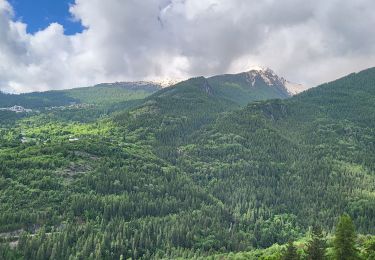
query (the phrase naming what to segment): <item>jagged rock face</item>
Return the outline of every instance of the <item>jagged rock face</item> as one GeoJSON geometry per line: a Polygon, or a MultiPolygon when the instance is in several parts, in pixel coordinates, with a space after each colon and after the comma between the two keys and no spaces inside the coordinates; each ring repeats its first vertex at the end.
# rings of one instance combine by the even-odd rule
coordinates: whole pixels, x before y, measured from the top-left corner
{"type": "Polygon", "coordinates": [[[246,79],[251,86],[255,86],[255,84],[261,82],[269,86],[271,86],[279,89],[288,93],[290,96],[295,95],[307,89],[306,87],[300,84],[290,82],[282,77],[279,77],[275,72],[268,68],[257,68],[244,73],[244,75],[246,79]]]}
{"type": "Polygon", "coordinates": [[[251,70],[245,73],[247,81],[253,86],[254,86],[257,81],[263,81],[265,84],[274,86],[283,85],[282,82],[281,78],[280,78],[271,70],[267,68],[268,69],[262,70],[251,70]]]}

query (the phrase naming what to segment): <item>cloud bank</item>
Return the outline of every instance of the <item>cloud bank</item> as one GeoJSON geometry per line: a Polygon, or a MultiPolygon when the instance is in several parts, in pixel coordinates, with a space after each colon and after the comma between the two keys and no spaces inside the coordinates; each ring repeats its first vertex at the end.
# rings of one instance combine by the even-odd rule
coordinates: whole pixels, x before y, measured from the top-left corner
{"type": "Polygon", "coordinates": [[[274,0],[135,0],[77,0],[70,8],[71,16],[82,23],[86,28],[83,32],[68,36],[64,34],[64,29],[60,24],[54,23],[34,34],[27,34],[26,29],[27,25],[14,19],[12,6],[5,0],[0,0],[0,90],[11,92],[25,92],[78,87],[103,82],[146,79],[179,78],[202,75],[206,76],[230,72],[246,71],[250,67],[256,65],[267,66],[273,69],[279,74],[293,81],[313,86],[368,67],[375,66],[375,20],[375,2],[371,0],[321,0],[309,1],[287,0],[282,1],[274,0]]]}

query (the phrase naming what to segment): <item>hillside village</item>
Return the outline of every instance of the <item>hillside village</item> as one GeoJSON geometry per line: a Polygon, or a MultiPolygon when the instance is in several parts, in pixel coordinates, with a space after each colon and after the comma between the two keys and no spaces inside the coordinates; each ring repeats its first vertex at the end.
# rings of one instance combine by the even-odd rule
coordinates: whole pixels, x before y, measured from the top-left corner
{"type": "Polygon", "coordinates": [[[0,108],[0,111],[9,111],[17,113],[28,113],[32,112],[32,109],[28,109],[23,107],[24,106],[15,105],[14,106],[6,108],[0,108]]]}

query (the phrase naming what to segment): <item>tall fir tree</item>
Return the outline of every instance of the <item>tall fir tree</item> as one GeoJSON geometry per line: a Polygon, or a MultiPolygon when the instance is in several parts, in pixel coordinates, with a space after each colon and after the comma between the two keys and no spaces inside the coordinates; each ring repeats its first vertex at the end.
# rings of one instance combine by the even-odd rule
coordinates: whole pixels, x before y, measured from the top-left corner
{"type": "Polygon", "coordinates": [[[372,238],[367,241],[366,240],[365,247],[365,255],[366,259],[375,259],[375,237],[372,237],[372,238]]]}
{"type": "Polygon", "coordinates": [[[345,214],[340,217],[340,218],[335,231],[334,245],[335,259],[340,260],[352,260],[359,259],[357,249],[355,245],[356,234],[354,225],[352,220],[349,215],[345,214]]]}
{"type": "Polygon", "coordinates": [[[326,259],[325,252],[326,254],[326,243],[322,230],[320,226],[314,226],[312,230],[311,239],[308,244],[307,247],[307,259],[310,260],[322,260],[326,259]]]}
{"type": "Polygon", "coordinates": [[[292,241],[289,241],[287,245],[286,251],[282,257],[283,260],[298,260],[300,259],[298,253],[297,254],[297,249],[294,245],[292,241]]]}

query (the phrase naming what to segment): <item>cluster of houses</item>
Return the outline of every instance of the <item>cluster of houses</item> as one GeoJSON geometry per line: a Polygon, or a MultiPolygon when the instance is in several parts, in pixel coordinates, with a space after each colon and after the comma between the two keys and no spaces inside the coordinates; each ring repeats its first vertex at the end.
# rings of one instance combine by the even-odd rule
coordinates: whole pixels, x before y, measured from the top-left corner
{"type": "Polygon", "coordinates": [[[21,106],[15,105],[15,106],[7,108],[0,108],[0,111],[9,111],[17,113],[28,113],[32,112],[32,109],[27,109],[21,106]]]}
{"type": "MultiPolygon", "coordinates": [[[[43,108],[48,111],[56,110],[75,109],[81,109],[90,107],[93,105],[85,104],[80,104],[72,103],[68,106],[63,106],[47,107],[43,108]]],[[[28,109],[23,107],[24,106],[16,105],[15,106],[4,108],[0,108],[0,111],[9,111],[17,113],[28,113],[32,112],[34,111],[32,109],[28,109]]],[[[36,110],[33,112],[38,112],[40,111],[36,110]]]]}
{"type": "Polygon", "coordinates": [[[75,109],[81,109],[90,107],[93,105],[82,103],[77,104],[73,102],[70,105],[66,106],[59,106],[45,107],[44,109],[48,111],[56,110],[60,110],[75,109]]]}

